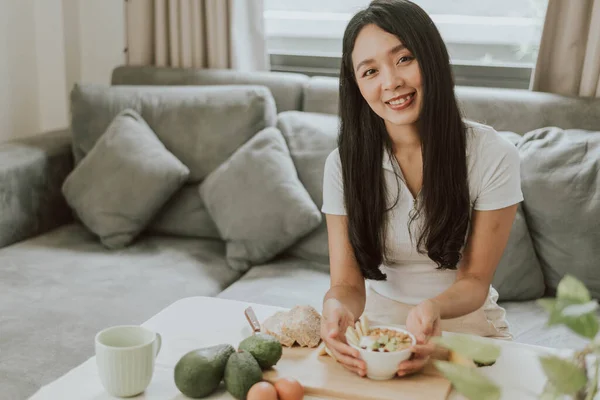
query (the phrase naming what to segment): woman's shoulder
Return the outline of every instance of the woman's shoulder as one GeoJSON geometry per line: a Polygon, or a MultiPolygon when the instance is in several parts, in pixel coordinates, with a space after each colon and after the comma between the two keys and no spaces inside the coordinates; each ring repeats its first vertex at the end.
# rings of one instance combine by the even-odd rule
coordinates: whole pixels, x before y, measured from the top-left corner
{"type": "Polygon", "coordinates": [[[333,162],[337,164],[341,164],[340,156],[339,151],[339,147],[337,147],[331,151],[328,156],[326,160],[326,162],[333,162]]]}
{"type": "Polygon", "coordinates": [[[467,145],[470,145],[475,148],[481,145],[486,142],[495,140],[495,139],[500,137],[498,133],[492,126],[470,120],[464,120],[466,128],[467,134],[467,145]]]}
{"type": "Polygon", "coordinates": [[[344,215],[346,214],[343,195],[343,186],[341,168],[341,162],[338,148],[335,148],[328,156],[325,163],[323,181],[323,199],[322,212],[327,214],[344,215]]]}
{"type": "Polygon", "coordinates": [[[516,147],[509,139],[504,137],[495,129],[492,126],[469,120],[464,120],[467,130],[467,157],[474,161],[478,160],[483,161],[491,155],[496,155],[494,158],[514,155],[518,153],[516,147]]]}
{"type": "Polygon", "coordinates": [[[323,170],[325,181],[337,181],[341,180],[341,161],[340,157],[339,150],[336,146],[336,148],[330,152],[325,161],[324,170],[323,170]]]}
{"type": "Polygon", "coordinates": [[[339,152],[339,148],[336,148],[330,152],[325,161],[325,174],[329,174],[338,175],[341,171],[341,161],[339,152]]]}
{"type": "Polygon", "coordinates": [[[504,171],[511,171],[519,168],[520,158],[517,148],[508,138],[504,137],[491,126],[472,121],[465,121],[467,128],[467,159],[469,180],[472,190],[479,191],[485,183],[504,171]]]}
{"type": "Polygon", "coordinates": [[[520,187],[520,156],[517,148],[511,140],[498,132],[491,126],[470,121],[467,124],[467,143],[469,150],[467,154],[468,168],[468,176],[471,200],[476,210],[490,210],[504,207],[522,201],[522,195],[520,187]]]}

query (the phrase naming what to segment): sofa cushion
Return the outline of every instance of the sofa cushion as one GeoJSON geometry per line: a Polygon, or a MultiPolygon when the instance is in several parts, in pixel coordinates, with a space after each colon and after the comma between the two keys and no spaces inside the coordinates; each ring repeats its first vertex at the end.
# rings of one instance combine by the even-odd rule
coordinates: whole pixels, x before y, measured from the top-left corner
{"type": "Polygon", "coordinates": [[[94,355],[94,335],[105,327],[121,324],[140,324],[176,300],[190,296],[214,296],[240,277],[239,273],[227,267],[225,259],[225,246],[222,241],[154,236],[144,236],[131,246],[117,252],[107,250],[80,224],[71,224],[37,237],[0,250],[1,277],[0,282],[0,347],[3,351],[0,366],[0,398],[25,399],[41,386],[47,384],[94,355]]]}
{"type": "Polygon", "coordinates": [[[198,190],[199,184],[187,184],[176,193],[170,199],[157,214],[147,229],[148,232],[156,234],[164,234],[189,237],[210,238],[221,239],[219,232],[204,204],[198,190]]]}
{"type": "Polygon", "coordinates": [[[321,313],[323,298],[329,288],[330,282],[329,275],[321,270],[318,264],[296,257],[284,256],[265,264],[252,267],[242,278],[234,283],[216,297],[222,298],[276,306],[290,308],[302,304],[311,305],[321,313]]]}
{"type": "Polygon", "coordinates": [[[117,114],[127,108],[131,108],[140,114],[166,147],[170,151],[190,169],[189,182],[199,182],[231,155],[237,148],[260,130],[268,126],[274,126],[276,118],[276,110],[273,98],[267,88],[254,86],[207,86],[201,87],[185,86],[181,87],[169,86],[109,86],[93,84],[77,84],[72,91],[71,97],[73,148],[76,163],[81,161],[117,114]]]}
{"type": "Polygon", "coordinates": [[[135,111],[127,109],[118,114],[84,159],[80,162],[66,179],[62,187],[66,201],[86,227],[98,236],[103,244],[110,248],[120,248],[129,244],[147,225],[155,214],[184,183],[189,175],[189,169],[167,150],[141,117],[135,111]]]}
{"type": "Polygon", "coordinates": [[[522,202],[518,207],[517,211],[505,249],[496,269],[492,284],[499,294],[499,300],[504,301],[529,300],[537,299],[543,296],[545,292],[545,286],[544,277],[540,263],[536,255],[532,240],[525,217],[522,202]]]}
{"type": "MultiPolygon", "coordinates": [[[[547,327],[548,313],[534,301],[523,301],[521,302],[502,302],[498,304],[506,310],[508,324],[515,341],[528,344],[553,348],[576,349],[581,349],[590,342],[589,340],[574,333],[562,325],[547,327]]],[[[596,314],[600,319],[600,311],[596,314]]]]}
{"type": "MultiPolygon", "coordinates": [[[[498,292],[500,301],[530,300],[542,297],[545,291],[544,277],[540,263],[536,255],[532,240],[525,217],[522,203],[519,203],[508,241],[495,273],[492,284],[498,292]]],[[[517,146],[523,138],[519,135],[512,132],[499,132],[500,136],[517,146]]]]}
{"type": "Polygon", "coordinates": [[[35,135],[13,139],[0,144],[0,248],[26,239],[51,230],[59,226],[73,221],[72,213],[61,192],[61,185],[73,168],[73,160],[69,130],[46,132],[35,135]]]}
{"type": "Polygon", "coordinates": [[[600,213],[600,132],[577,130],[564,130],[554,127],[546,127],[527,133],[519,145],[521,157],[522,185],[524,196],[524,209],[534,245],[542,266],[547,285],[553,294],[560,280],[567,272],[585,283],[594,298],[600,298],[600,276],[598,265],[600,258],[600,229],[598,229],[598,217],[600,213]]]}
{"type": "Polygon", "coordinates": [[[227,258],[230,266],[239,271],[245,271],[253,264],[264,263],[286,249],[300,238],[316,228],[322,220],[321,214],[299,179],[284,138],[278,128],[265,128],[242,146],[224,163],[208,176],[200,186],[200,194],[223,239],[227,241],[227,258]]]}
{"type": "MultiPolygon", "coordinates": [[[[320,209],[323,201],[323,176],[326,157],[337,147],[337,141],[339,125],[339,117],[331,115],[305,112],[290,111],[278,114],[277,126],[281,131],[285,138],[301,182],[305,186],[313,201],[320,209]]],[[[313,261],[321,263],[323,269],[328,271],[329,259],[328,242],[326,222],[324,218],[318,228],[303,238],[289,249],[289,254],[313,261]]]]}

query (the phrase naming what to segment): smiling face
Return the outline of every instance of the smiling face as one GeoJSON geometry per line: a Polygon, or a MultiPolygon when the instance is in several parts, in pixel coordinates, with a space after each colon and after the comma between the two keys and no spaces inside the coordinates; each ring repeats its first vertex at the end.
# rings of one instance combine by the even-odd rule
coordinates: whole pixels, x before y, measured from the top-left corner
{"type": "Polygon", "coordinates": [[[358,87],[362,95],[372,110],[388,124],[397,125],[413,125],[418,120],[422,102],[422,95],[421,74],[418,62],[413,55],[396,36],[385,31],[376,25],[371,24],[364,27],[357,36],[352,53],[352,63],[358,87]]]}

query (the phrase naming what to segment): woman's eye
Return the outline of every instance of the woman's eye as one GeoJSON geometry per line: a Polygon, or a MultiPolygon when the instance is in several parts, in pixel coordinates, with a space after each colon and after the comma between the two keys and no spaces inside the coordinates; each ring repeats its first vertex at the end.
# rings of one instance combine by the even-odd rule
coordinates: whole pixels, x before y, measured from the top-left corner
{"type": "Polygon", "coordinates": [[[398,64],[402,62],[407,62],[415,58],[411,56],[404,56],[402,57],[398,60],[398,64]]]}
{"type": "Polygon", "coordinates": [[[374,69],[368,69],[363,75],[363,76],[367,76],[371,75],[376,72],[374,69]]]}

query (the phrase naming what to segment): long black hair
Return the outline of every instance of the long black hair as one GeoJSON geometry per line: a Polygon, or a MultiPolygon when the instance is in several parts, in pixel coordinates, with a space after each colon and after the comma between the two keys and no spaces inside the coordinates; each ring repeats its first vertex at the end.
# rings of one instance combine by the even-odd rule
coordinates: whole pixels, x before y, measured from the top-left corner
{"type": "Polygon", "coordinates": [[[457,269],[470,220],[470,202],[467,175],[466,148],[466,129],[454,93],[454,82],[448,52],[441,36],[430,17],[418,6],[408,0],[375,0],[365,9],[358,12],[347,25],[344,35],[340,76],[339,111],[341,121],[338,145],[341,160],[345,203],[348,216],[348,232],[350,241],[364,278],[383,281],[387,277],[378,269],[382,263],[389,261],[385,245],[389,211],[388,194],[384,178],[382,163],[385,151],[394,159],[391,139],[386,130],[384,121],[372,110],[359,91],[352,62],[352,53],[356,39],[363,27],[372,24],[399,38],[419,63],[422,80],[421,101],[422,105],[417,123],[420,138],[423,163],[423,181],[417,213],[411,217],[411,223],[420,216],[425,216],[418,238],[417,249],[421,254],[425,254],[437,264],[439,269],[457,269]]]}

